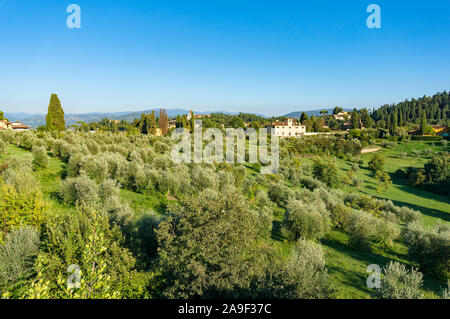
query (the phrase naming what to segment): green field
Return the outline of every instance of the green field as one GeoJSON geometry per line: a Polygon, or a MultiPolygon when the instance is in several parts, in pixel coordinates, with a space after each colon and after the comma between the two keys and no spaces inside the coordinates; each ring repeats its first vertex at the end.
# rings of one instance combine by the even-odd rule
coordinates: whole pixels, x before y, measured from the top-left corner
{"type": "MultiPolygon", "coordinates": [[[[376,248],[370,252],[361,252],[349,248],[347,235],[338,231],[333,231],[320,241],[324,250],[328,268],[335,291],[335,298],[370,298],[375,297],[374,292],[366,286],[367,273],[366,269],[369,264],[376,264],[383,266],[391,260],[395,260],[410,266],[417,266],[408,259],[406,246],[399,241],[394,242],[393,246],[387,249],[380,249],[376,248]]],[[[450,204],[447,197],[424,191],[408,185],[407,181],[393,177],[393,184],[388,191],[380,194],[376,192],[376,182],[371,171],[366,166],[372,154],[363,154],[361,158],[363,163],[356,174],[363,182],[359,189],[347,185],[341,189],[345,192],[356,192],[394,201],[395,205],[406,206],[421,211],[424,225],[430,226],[440,222],[450,222],[450,204]]],[[[384,156],[386,161],[385,170],[392,175],[397,169],[410,166],[421,167],[430,159],[431,155],[421,154],[417,156],[412,156],[412,150],[423,150],[430,147],[434,152],[444,151],[442,146],[420,141],[411,141],[406,144],[401,143],[392,149],[382,148],[379,152],[384,156]],[[409,155],[404,156],[403,151],[409,155]]],[[[52,204],[52,211],[58,214],[67,213],[71,208],[63,204],[59,199],[57,192],[65,170],[65,164],[57,158],[49,157],[49,167],[36,173],[44,194],[52,204]]],[[[151,195],[144,195],[121,189],[120,195],[138,214],[142,211],[153,210],[162,213],[171,199],[161,194],[151,195]]],[[[283,215],[282,211],[275,211],[274,228],[272,232],[271,244],[281,247],[287,254],[292,246],[280,235],[279,228],[283,215]]],[[[436,298],[443,284],[435,279],[425,275],[423,292],[427,298],[436,298]]],[[[337,163],[343,175],[351,167],[352,162],[338,158],[337,163]]],[[[14,146],[9,146],[7,154],[25,154],[30,152],[14,146]]],[[[248,174],[256,173],[249,167],[248,174]]],[[[305,157],[304,162],[311,161],[305,157]]]]}

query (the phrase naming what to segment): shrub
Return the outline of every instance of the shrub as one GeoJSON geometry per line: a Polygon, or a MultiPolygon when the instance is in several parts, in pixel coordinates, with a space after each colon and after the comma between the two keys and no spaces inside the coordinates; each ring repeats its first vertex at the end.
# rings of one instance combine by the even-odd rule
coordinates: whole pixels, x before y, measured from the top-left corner
{"type": "Polygon", "coordinates": [[[353,177],[352,175],[351,184],[352,186],[358,188],[362,185],[362,179],[358,178],[355,174],[353,177]]]}
{"type": "Polygon", "coordinates": [[[100,184],[98,194],[101,200],[105,201],[109,198],[118,196],[120,191],[120,184],[116,181],[111,179],[107,179],[100,184]]]}
{"type": "Polygon", "coordinates": [[[339,186],[340,182],[339,181],[338,170],[336,164],[332,162],[316,161],[315,160],[313,167],[313,176],[317,179],[324,183],[329,187],[335,187],[339,186]]]}
{"type": "Polygon", "coordinates": [[[25,148],[23,149],[31,150],[32,146],[35,144],[36,140],[33,133],[29,132],[21,132],[20,137],[19,143],[20,147],[25,148]]]}
{"type": "Polygon", "coordinates": [[[41,146],[33,146],[32,150],[33,158],[33,167],[35,170],[38,169],[43,169],[47,167],[48,165],[47,151],[45,147],[41,146]]]}
{"type": "Polygon", "coordinates": [[[358,211],[351,214],[348,224],[347,229],[349,236],[349,243],[351,247],[362,250],[371,250],[372,245],[383,246],[391,245],[394,239],[398,236],[400,232],[394,224],[374,217],[370,214],[363,211],[358,211]]]}
{"type": "Polygon", "coordinates": [[[300,238],[311,239],[316,239],[321,238],[329,231],[330,223],[329,214],[323,202],[316,201],[316,202],[307,203],[297,200],[291,200],[287,207],[283,224],[288,233],[291,240],[296,240],[300,238]]]}
{"type": "Polygon", "coordinates": [[[49,205],[43,200],[41,191],[32,185],[25,189],[20,189],[20,193],[14,186],[5,184],[0,187],[0,197],[2,200],[2,205],[0,205],[0,227],[3,231],[0,235],[0,241],[5,231],[8,232],[13,227],[21,225],[29,225],[37,228],[41,225],[44,215],[48,211],[49,205]]]}
{"type": "Polygon", "coordinates": [[[136,246],[139,251],[141,256],[148,262],[157,255],[158,242],[157,239],[156,232],[155,232],[159,225],[165,218],[152,211],[145,211],[139,218],[136,223],[137,228],[136,239],[136,246]]]}
{"type": "Polygon", "coordinates": [[[105,180],[108,176],[108,163],[102,156],[98,155],[96,156],[89,156],[84,159],[82,168],[79,172],[84,173],[90,178],[100,183],[105,180]]]}
{"type": "Polygon", "coordinates": [[[0,140],[0,157],[3,153],[4,155],[7,151],[7,144],[2,140],[0,140]]]}
{"type": "Polygon", "coordinates": [[[85,175],[81,175],[81,176],[73,178],[69,178],[62,182],[59,193],[61,197],[66,203],[78,205],[82,206],[86,206],[96,202],[98,199],[98,187],[96,183],[85,175]]]}
{"type": "Polygon", "coordinates": [[[449,226],[439,225],[432,228],[424,229],[419,221],[409,223],[403,231],[403,236],[405,243],[408,247],[408,255],[419,263],[421,270],[434,273],[439,279],[443,279],[445,280],[450,278],[450,230],[449,226]]]}
{"type": "Polygon", "coordinates": [[[286,186],[282,184],[278,183],[274,184],[273,184],[269,187],[268,194],[268,195],[271,201],[276,203],[281,206],[283,206],[287,205],[287,204],[291,198],[295,196],[294,191],[286,186]]]}
{"type": "Polygon", "coordinates": [[[300,240],[292,250],[286,262],[278,262],[279,258],[275,258],[271,266],[267,267],[265,275],[259,282],[257,286],[253,291],[258,298],[307,299],[318,299],[329,298],[334,290],[329,282],[328,273],[325,262],[321,245],[308,241],[300,240]]]}
{"type": "Polygon", "coordinates": [[[423,283],[423,274],[412,268],[409,272],[405,266],[397,262],[391,262],[383,269],[384,275],[382,278],[379,293],[381,298],[386,299],[420,299],[422,296],[420,289],[423,283]]]}
{"type": "Polygon", "coordinates": [[[199,191],[206,190],[204,189],[211,188],[215,188],[216,184],[215,174],[214,173],[212,169],[196,165],[192,168],[191,175],[191,182],[193,187],[199,191]]]}
{"type": "Polygon", "coordinates": [[[22,279],[27,279],[33,272],[33,259],[37,254],[39,250],[39,235],[36,229],[29,227],[23,227],[19,228],[14,228],[6,237],[3,245],[0,245],[0,286],[12,286],[22,279]]]}
{"type": "Polygon", "coordinates": [[[347,226],[350,220],[351,213],[349,208],[343,204],[339,204],[331,208],[330,213],[331,220],[334,228],[342,230],[346,229],[347,226]]]}
{"type": "Polygon", "coordinates": [[[380,171],[376,171],[375,175],[375,179],[376,179],[378,184],[377,187],[377,192],[380,193],[387,190],[392,184],[392,181],[388,173],[380,171]]]}
{"type": "Polygon", "coordinates": [[[381,154],[376,153],[374,154],[373,154],[368,164],[369,169],[376,172],[377,171],[383,171],[385,162],[384,158],[380,155],[381,154]]]}

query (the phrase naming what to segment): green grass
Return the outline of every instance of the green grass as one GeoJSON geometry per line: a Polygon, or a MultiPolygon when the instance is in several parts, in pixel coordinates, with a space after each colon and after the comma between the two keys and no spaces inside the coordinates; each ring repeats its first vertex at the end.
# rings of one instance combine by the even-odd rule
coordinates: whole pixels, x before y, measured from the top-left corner
{"type": "MultiPolygon", "coordinates": [[[[347,235],[333,230],[321,241],[331,281],[335,289],[335,298],[372,298],[376,297],[373,290],[367,287],[366,282],[368,274],[366,270],[368,265],[377,264],[382,267],[392,260],[401,262],[409,266],[417,266],[408,260],[406,246],[397,241],[389,248],[376,248],[371,252],[360,252],[349,247],[347,235]]],[[[433,225],[441,221],[449,221],[450,211],[450,205],[447,197],[423,191],[414,187],[409,186],[405,180],[393,178],[393,184],[387,192],[380,194],[376,193],[376,182],[371,172],[366,167],[372,154],[365,154],[360,157],[365,162],[356,175],[363,180],[363,185],[358,189],[348,186],[342,188],[346,192],[357,192],[385,199],[390,199],[397,205],[405,205],[418,210],[422,212],[424,225],[433,225]]],[[[439,143],[432,147],[432,143],[419,141],[412,141],[407,144],[400,144],[393,149],[384,149],[380,151],[386,159],[385,170],[391,174],[399,168],[411,166],[416,167],[421,167],[431,158],[424,155],[401,157],[400,152],[411,154],[413,149],[422,150],[429,147],[436,151],[443,151],[439,143]]],[[[44,194],[52,203],[56,213],[70,213],[72,208],[60,202],[57,193],[65,168],[65,164],[57,158],[49,157],[49,166],[45,169],[35,173],[44,194]]],[[[158,193],[149,195],[138,194],[128,190],[121,189],[120,195],[138,214],[142,211],[151,209],[162,214],[170,201],[166,196],[158,193]]],[[[274,214],[274,227],[269,242],[282,250],[284,256],[288,255],[293,244],[286,241],[281,232],[281,223],[283,216],[283,209],[278,209],[274,214]]],[[[439,291],[444,284],[431,277],[425,275],[423,292],[427,298],[436,298],[439,291]]],[[[343,174],[351,167],[351,162],[339,159],[337,163],[343,174]]],[[[25,154],[30,152],[14,146],[9,146],[7,154],[25,154]]],[[[249,165],[247,175],[255,175],[257,171],[254,166],[249,165]]],[[[311,162],[310,158],[302,158],[302,162],[311,162]]]]}
{"type": "MultiPolygon", "coordinates": [[[[364,162],[356,174],[363,182],[359,189],[349,186],[343,188],[344,192],[356,192],[384,199],[392,200],[396,205],[409,207],[421,211],[423,218],[423,222],[425,226],[431,226],[443,221],[450,222],[450,204],[447,196],[432,193],[409,185],[406,179],[397,178],[392,174],[400,168],[413,167],[422,167],[432,157],[423,154],[416,156],[411,153],[413,149],[422,150],[429,148],[436,152],[444,151],[439,142],[433,147],[431,142],[415,141],[410,141],[408,144],[401,143],[396,147],[392,149],[382,148],[379,152],[385,159],[385,171],[390,174],[393,182],[392,186],[385,192],[381,193],[377,193],[376,189],[377,183],[373,175],[373,172],[368,169],[368,162],[372,156],[372,153],[362,154],[361,158],[364,162]],[[405,157],[400,156],[403,151],[409,154],[405,157]]],[[[339,168],[347,172],[351,167],[352,163],[338,158],[337,164],[339,168]]]]}

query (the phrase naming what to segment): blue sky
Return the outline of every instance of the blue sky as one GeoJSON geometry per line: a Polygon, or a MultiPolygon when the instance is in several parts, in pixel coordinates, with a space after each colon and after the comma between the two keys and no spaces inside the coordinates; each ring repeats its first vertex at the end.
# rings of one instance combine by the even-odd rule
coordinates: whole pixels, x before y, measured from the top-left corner
{"type": "Polygon", "coordinates": [[[46,113],[51,92],[59,95],[66,113],[133,111],[156,107],[191,108],[199,111],[208,110],[242,111],[275,115],[302,110],[335,107],[373,107],[450,89],[450,0],[418,1],[379,1],[263,1],[227,0],[191,1],[41,0],[0,0],[0,109],[11,112],[46,113]],[[381,7],[381,29],[370,29],[366,27],[367,5],[375,3],[381,7]],[[81,7],[81,29],[68,29],[66,7],[74,2],[81,7]]]}

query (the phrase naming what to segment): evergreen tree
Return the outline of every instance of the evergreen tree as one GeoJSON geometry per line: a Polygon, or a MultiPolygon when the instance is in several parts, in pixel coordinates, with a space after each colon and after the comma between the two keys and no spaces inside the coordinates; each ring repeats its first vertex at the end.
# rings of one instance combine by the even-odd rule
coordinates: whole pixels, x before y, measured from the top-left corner
{"type": "Polygon", "coordinates": [[[427,121],[426,114],[425,110],[422,110],[420,121],[420,126],[419,130],[422,135],[426,133],[427,127],[427,121]]]}
{"type": "Polygon", "coordinates": [[[49,106],[48,109],[48,113],[46,117],[46,126],[48,130],[64,131],[66,127],[65,124],[64,112],[61,106],[61,103],[57,95],[58,94],[52,94],[50,100],[49,106]]]}
{"type": "Polygon", "coordinates": [[[359,118],[360,120],[359,114],[356,108],[354,108],[351,117],[352,129],[359,129],[359,118]]]}
{"type": "Polygon", "coordinates": [[[159,127],[163,136],[167,134],[169,130],[169,122],[167,113],[165,109],[160,109],[159,114],[159,127]]]}
{"type": "Polygon", "coordinates": [[[304,112],[303,111],[300,118],[300,122],[305,125],[306,123],[307,120],[308,122],[308,115],[304,112]]]}
{"type": "Polygon", "coordinates": [[[153,110],[152,113],[148,115],[147,119],[148,125],[148,133],[155,135],[157,130],[156,119],[155,113],[153,110]]]}

